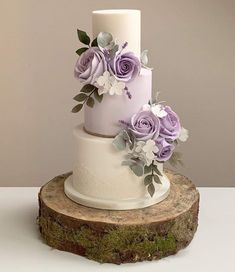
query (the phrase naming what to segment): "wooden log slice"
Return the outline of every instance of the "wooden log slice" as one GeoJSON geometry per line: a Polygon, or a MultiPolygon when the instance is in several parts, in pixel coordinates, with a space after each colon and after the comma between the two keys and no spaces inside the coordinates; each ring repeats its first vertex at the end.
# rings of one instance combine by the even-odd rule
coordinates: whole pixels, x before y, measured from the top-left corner
{"type": "Polygon", "coordinates": [[[63,187],[65,179],[72,173],[65,174],[56,177],[41,188],[39,195],[39,214],[38,221],[41,234],[47,244],[54,248],[75,253],[102,263],[106,262],[118,264],[128,262],[134,262],[146,260],[155,260],[175,253],[189,244],[193,237],[198,225],[199,194],[192,182],[187,178],[181,175],[168,170],[166,173],[171,182],[171,190],[169,196],[162,202],[146,208],[134,210],[120,211],[101,210],[87,207],[77,204],[65,196],[63,187]]]}

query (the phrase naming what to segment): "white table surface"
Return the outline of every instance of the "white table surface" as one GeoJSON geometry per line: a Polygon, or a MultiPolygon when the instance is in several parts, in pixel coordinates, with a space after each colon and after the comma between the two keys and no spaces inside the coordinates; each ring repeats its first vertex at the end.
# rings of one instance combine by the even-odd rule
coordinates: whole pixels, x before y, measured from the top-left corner
{"type": "Polygon", "coordinates": [[[40,188],[0,188],[0,271],[35,272],[42,271],[71,272],[69,271],[84,272],[104,272],[108,271],[143,272],[166,272],[170,271],[177,272],[200,272],[235,271],[235,188],[199,188],[201,198],[200,202],[199,223],[199,227],[193,240],[189,246],[175,255],[157,261],[118,265],[108,264],[100,264],[86,259],[77,255],[52,249],[42,242],[38,230],[36,223],[36,219],[38,212],[37,194],[40,188]]]}

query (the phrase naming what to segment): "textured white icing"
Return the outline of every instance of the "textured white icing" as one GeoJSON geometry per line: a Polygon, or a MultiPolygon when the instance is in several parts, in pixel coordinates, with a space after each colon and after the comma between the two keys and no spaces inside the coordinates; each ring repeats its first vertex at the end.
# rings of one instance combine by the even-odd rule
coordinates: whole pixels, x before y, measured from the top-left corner
{"type": "Polygon", "coordinates": [[[93,37],[97,37],[100,32],[108,32],[112,34],[114,39],[120,42],[128,42],[128,51],[133,51],[138,57],[140,56],[141,32],[141,14],[139,10],[132,10],[124,9],[122,10],[105,10],[93,11],[92,15],[92,19],[93,37]]]}
{"type": "MultiPolygon", "coordinates": [[[[97,137],[86,133],[83,129],[83,124],[74,129],[75,148],[74,150],[75,156],[73,172],[73,186],[76,191],[83,195],[100,199],[118,200],[119,201],[129,199],[137,199],[148,195],[146,188],[143,182],[143,177],[136,177],[127,166],[122,166],[121,163],[124,159],[123,157],[126,152],[117,151],[112,144],[113,139],[97,137]]],[[[162,172],[162,164],[159,164],[159,166],[162,172]]]]}
{"type": "Polygon", "coordinates": [[[141,109],[142,105],[147,104],[151,100],[152,92],[152,71],[147,69],[142,68],[139,76],[133,81],[127,84],[128,89],[133,97],[130,99],[125,95],[121,95],[121,96],[105,94],[103,99],[101,103],[96,102],[93,108],[85,106],[85,130],[91,133],[96,134],[107,136],[114,136],[119,132],[120,128],[119,120],[123,120],[128,121],[130,117],[141,109]]]}

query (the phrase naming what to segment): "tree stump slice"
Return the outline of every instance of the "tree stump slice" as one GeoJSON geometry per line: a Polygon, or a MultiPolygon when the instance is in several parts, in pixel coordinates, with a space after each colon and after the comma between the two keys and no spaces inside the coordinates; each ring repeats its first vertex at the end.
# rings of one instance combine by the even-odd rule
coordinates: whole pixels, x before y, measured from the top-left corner
{"type": "Polygon", "coordinates": [[[199,194],[194,184],[188,178],[167,169],[166,173],[171,183],[171,190],[169,196],[162,202],[146,208],[134,210],[117,211],[89,208],[78,204],[70,200],[64,193],[64,181],[71,173],[64,174],[54,178],[42,187],[39,193],[39,213],[38,222],[41,234],[47,244],[52,247],[57,249],[74,253],[102,263],[106,262],[118,264],[129,262],[134,262],[148,260],[154,260],[174,254],[189,244],[193,237],[198,225],[199,198],[199,194]]]}

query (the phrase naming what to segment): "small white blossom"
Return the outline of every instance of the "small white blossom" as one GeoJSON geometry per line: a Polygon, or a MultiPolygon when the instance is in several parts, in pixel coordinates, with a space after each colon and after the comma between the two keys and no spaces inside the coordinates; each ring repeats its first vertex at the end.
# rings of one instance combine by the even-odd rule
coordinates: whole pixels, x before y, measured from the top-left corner
{"type": "Polygon", "coordinates": [[[122,95],[125,87],[125,84],[122,82],[117,81],[114,76],[113,76],[107,71],[105,71],[102,76],[98,77],[96,80],[96,87],[97,85],[99,95],[103,94],[108,93],[111,95],[115,95],[114,94],[118,95],[122,95]]]}
{"type": "Polygon", "coordinates": [[[150,140],[147,141],[143,147],[143,152],[144,150],[147,159],[152,161],[153,160],[155,156],[154,153],[158,152],[158,150],[157,146],[156,146],[154,141],[150,139],[150,140]]]}
{"type": "Polygon", "coordinates": [[[98,77],[96,80],[96,84],[98,88],[98,91],[99,95],[106,93],[108,93],[111,87],[111,82],[116,79],[112,76],[110,74],[108,71],[105,71],[102,76],[98,77]]]}
{"type": "Polygon", "coordinates": [[[180,134],[178,139],[183,142],[187,141],[188,137],[189,137],[189,133],[188,130],[182,127],[181,128],[180,134]]]}
{"type": "Polygon", "coordinates": [[[156,116],[160,118],[165,117],[167,114],[168,113],[164,110],[162,105],[160,104],[156,104],[148,105],[150,104],[146,104],[142,106],[142,110],[145,111],[152,111],[152,113],[156,116]]]}
{"type": "Polygon", "coordinates": [[[158,152],[158,150],[157,146],[156,146],[154,141],[150,139],[146,142],[142,141],[138,141],[136,144],[134,151],[135,152],[137,152],[133,154],[133,155],[139,158],[140,158],[145,161],[148,166],[151,164],[155,157],[155,155],[154,153],[158,152]]]}
{"type": "Polygon", "coordinates": [[[143,141],[138,141],[135,148],[135,152],[139,153],[142,152],[143,148],[143,147],[145,144],[145,142],[143,141]]]}
{"type": "Polygon", "coordinates": [[[116,94],[117,95],[122,95],[125,87],[125,83],[117,81],[118,80],[114,80],[111,85],[111,87],[109,91],[109,94],[112,95],[116,94]]]}
{"type": "Polygon", "coordinates": [[[145,111],[150,111],[151,107],[149,104],[146,104],[142,106],[142,110],[145,111]]]}
{"type": "Polygon", "coordinates": [[[153,106],[152,104],[151,110],[154,114],[155,115],[160,118],[164,117],[168,114],[167,113],[163,108],[161,104],[154,104],[153,106]]]}

